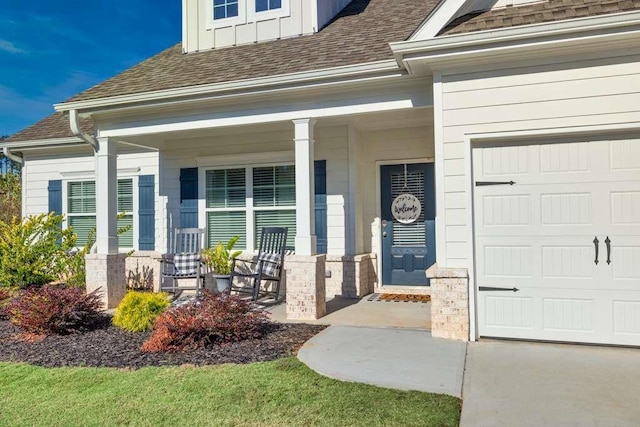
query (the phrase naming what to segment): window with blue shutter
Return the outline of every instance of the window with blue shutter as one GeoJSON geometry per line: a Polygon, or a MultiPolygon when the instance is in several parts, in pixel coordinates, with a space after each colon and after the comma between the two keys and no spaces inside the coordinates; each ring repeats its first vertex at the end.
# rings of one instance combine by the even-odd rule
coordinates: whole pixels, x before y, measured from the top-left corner
{"type": "Polygon", "coordinates": [[[180,228],[198,228],[198,168],[184,168],[180,170],[180,228]]]}
{"type": "Polygon", "coordinates": [[[138,207],[139,229],[138,244],[139,250],[155,250],[155,175],[145,175],[139,177],[138,186],[138,207]]]}
{"type": "Polygon", "coordinates": [[[317,245],[317,254],[323,254],[327,253],[327,197],[326,170],[326,160],[316,160],[314,164],[315,201],[315,229],[317,245]]]}
{"type": "MultiPolygon", "coordinates": [[[[77,242],[77,246],[83,246],[87,243],[91,230],[96,228],[96,188],[95,181],[76,181],[67,183],[67,221],[69,226],[73,228],[78,237],[77,242]]],[[[133,179],[118,179],[117,198],[118,212],[127,214],[118,220],[118,228],[131,227],[128,231],[119,234],[118,239],[120,248],[132,248],[134,243],[133,216],[133,179]]]]}
{"type": "MultiPolygon", "coordinates": [[[[296,232],[295,165],[277,165],[276,166],[240,167],[225,169],[207,170],[205,176],[205,206],[207,230],[207,244],[212,247],[220,241],[225,242],[235,235],[240,237],[236,248],[243,249],[254,249],[258,247],[260,232],[263,227],[275,226],[288,227],[288,246],[294,249],[296,232]]],[[[321,160],[314,163],[315,197],[315,226],[319,253],[327,253],[327,208],[326,185],[326,160],[321,160]]]]}
{"type": "Polygon", "coordinates": [[[49,212],[53,212],[57,215],[62,214],[62,180],[51,180],[48,184],[48,206],[49,212]]]}

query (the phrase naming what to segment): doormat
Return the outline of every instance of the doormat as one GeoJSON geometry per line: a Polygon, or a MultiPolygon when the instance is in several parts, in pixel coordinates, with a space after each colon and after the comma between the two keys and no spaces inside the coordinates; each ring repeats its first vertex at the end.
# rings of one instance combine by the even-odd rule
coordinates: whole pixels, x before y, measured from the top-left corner
{"type": "Polygon", "coordinates": [[[376,293],[370,296],[368,300],[371,301],[399,302],[421,302],[423,303],[431,301],[431,296],[422,294],[400,294],[384,293],[380,294],[376,293]]]}

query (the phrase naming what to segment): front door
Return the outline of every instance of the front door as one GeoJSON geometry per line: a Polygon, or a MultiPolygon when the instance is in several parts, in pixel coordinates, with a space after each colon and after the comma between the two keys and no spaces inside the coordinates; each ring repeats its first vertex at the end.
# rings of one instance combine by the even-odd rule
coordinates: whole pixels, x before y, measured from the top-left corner
{"type": "Polygon", "coordinates": [[[386,165],[381,167],[382,260],[382,285],[429,285],[429,281],[426,277],[425,270],[435,263],[435,200],[434,167],[433,163],[411,164],[386,165]]]}

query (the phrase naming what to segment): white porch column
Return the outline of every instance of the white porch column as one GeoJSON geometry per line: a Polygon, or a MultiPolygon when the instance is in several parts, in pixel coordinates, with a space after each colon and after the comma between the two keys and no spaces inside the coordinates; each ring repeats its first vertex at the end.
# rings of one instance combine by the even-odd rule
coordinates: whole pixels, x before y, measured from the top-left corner
{"type": "Polygon", "coordinates": [[[96,161],[96,232],[97,254],[113,254],[118,253],[117,220],[117,150],[116,141],[105,138],[98,138],[98,150],[95,155],[96,161]]]}
{"type": "Polygon", "coordinates": [[[109,309],[115,308],[126,294],[125,265],[126,254],[118,254],[117,219],[117,151],[116,142],[107,138],[98,138],[98,149],[95,155],[96,163],[96,237],[97,253],[86,254],[86,288],[88,292],[99,291],[105,308],[109,309]]]}
{"type": "Polygon", "coordinates": [[[293,119],[295,130],[295,174],[296,196],[296,234],[295,247],[296,255],[313,255],[317,252],[315,229],[314,170],[314,142],[313,138],[315,119],[293,119]]]}

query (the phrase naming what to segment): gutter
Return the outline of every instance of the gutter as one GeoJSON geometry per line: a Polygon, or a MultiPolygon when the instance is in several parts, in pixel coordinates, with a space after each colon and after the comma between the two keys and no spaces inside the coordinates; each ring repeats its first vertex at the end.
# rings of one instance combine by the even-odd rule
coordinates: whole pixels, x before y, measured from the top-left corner
{"type": "Polygon", "coordinates": [[[6,147],[3,147],[3,153],[5,157],[23,166],[24,162],[24,161],[22,157],[12,153],[9,148],[9,147],[4,146],[6,147]]]}
{"type": "Polygon", "coordinates": [[[70,127],[73,134],[84,142],[92,146],[95,152],[99,151],[98,150],[98,143],[94,137],[86,134],[81,131],[79,124],[78,118],[78,114],[77,110],[73,109],[69,111],[70,127]]]}

